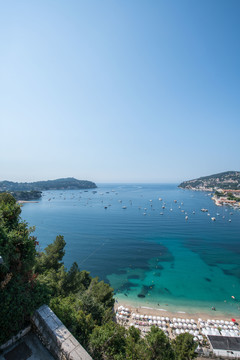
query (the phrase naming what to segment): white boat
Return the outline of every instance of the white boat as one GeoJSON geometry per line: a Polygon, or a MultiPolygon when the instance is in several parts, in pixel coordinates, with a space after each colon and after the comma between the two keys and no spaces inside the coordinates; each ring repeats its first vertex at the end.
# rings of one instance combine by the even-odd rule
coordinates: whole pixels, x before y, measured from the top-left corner
{"type": "Polygon", "coordinates": [[[214,217],[211,218],[212,221],[216,221],[216,218],[214,217]]]}
{"type": "Polygon", "coordinates": [[[123,206],[122,209],[127,209],[127,207],[125,206],[123,206]]]}
{"type": "Polygon", "coordinates": [[[185,216],[185,220],[188,220],[188,216],[185,216]]]}

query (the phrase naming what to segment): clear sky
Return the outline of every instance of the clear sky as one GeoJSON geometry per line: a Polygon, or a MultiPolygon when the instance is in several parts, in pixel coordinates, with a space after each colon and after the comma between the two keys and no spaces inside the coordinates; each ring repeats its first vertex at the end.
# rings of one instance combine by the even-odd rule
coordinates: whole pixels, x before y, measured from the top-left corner
{"type": "Polygon", "coordinates": [[[97,182],[175,182],[228,170],[240,170],[240,0],[226,0],[155,0],[108,0],[75,0],[8,1],[1,0],[0,8],[0,180],[29,181],[72,176],[97,182]]]}

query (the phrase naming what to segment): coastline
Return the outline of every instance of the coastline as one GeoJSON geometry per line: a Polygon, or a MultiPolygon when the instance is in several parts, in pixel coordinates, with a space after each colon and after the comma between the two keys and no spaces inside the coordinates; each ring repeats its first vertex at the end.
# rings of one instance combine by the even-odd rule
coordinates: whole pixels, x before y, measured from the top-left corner
{"type": "Polygon", "coordinates": [[[23,200],[18,200],[17,202],[18,204],[31,203],[39,203],[39,201],[24,200],[23,200]]]}
{"type": "MultiPolygon", "coordinates": [[[[129,302],[115,300],[114,308],[115,312],[119,306],[123,306],[129,308],[131,312],[137,313],[141,315],[145,315],[146,314],[154,316],[166,316],[170,318],[171,319],[175,317],[186,318],[191,318],[195,320],[197,322],[199,318],[203,319],[204,320],[212,319],[219,320],[231,320],[232,316],[229,314],[217,313],[214,311],[210,314],[203,312],[198,312],[194,313],[182,311],[175,311],[177,312],[166,310],[168,309],[160,308],[156,308],[149,306],[142,305],[140,306],[136,306],[129,302]]],[[[234,317],[238,323],[239,321],[240,323],[240,318],[238,317],[234,317]]]]}

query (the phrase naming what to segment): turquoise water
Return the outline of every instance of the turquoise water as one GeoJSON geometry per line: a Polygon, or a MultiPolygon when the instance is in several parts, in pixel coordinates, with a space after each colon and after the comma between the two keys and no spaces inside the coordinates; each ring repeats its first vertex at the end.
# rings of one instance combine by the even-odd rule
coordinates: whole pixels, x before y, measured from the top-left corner
{"type": "Polygon", "coordinates": [[[52,242],[58,234],[63,234],[67,243],[64,263],[68,268],[74,260],[83,269],[90,271],[92,276],[98,276],[111,284],[115,290],[116,298],[128,302],[165,309],[170,311],[209,312],[212,306],[216,307],[216,314],[223,313],[238,317],[240,312],[240,211],[224,207],[217,208],[207,193],[177,189],[177,185],[133,185],[109,184],[99,186],[95,191],[58,191],[44,192],[41,202],[24,204],[21,217],[31,225],[36,225],[36,234],[40,243],[40,249],[44,249],[48,243],[52,242]],[[210,216],[200,211],[203,207],[209,210],[210,216]],[[212,216],[216,217],[216,222],[211,221],[212,216]],[[165,209],[161,208],[165,202],[165,209]],[[184,220],[187,213],[188,220],[184,220]]]}

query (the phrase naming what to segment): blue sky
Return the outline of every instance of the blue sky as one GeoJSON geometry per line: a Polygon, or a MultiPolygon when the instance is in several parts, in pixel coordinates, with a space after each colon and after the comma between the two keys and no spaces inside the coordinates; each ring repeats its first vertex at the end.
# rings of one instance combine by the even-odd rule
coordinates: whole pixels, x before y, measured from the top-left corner
{"type": "Polygon", "coordinates": [[[97,182],[174,182],[228,170],[240,170],[239,154],[240,150],[240,6],[239,0],[157,1],[126,0],[120,1],[59,1],[9,1],[0,1],[0,170],[0,180],[29,181],[72,176],[97,182]]]}

